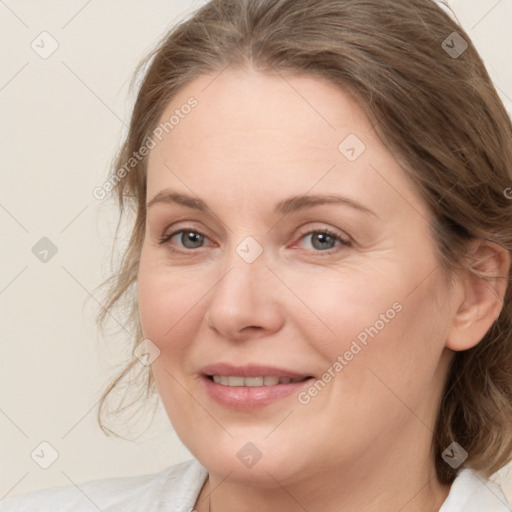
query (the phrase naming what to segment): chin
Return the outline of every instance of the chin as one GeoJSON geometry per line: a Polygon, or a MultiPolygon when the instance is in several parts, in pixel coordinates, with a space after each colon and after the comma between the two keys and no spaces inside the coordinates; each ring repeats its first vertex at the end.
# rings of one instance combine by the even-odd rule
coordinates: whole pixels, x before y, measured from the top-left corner
{"type": "Polygon", "coordinates": [[[264,487],[276,487],[276,481],[281,482],[289,477],[288,472],[292,467],[295,474],[300,469],[293,459],[295,444],[288,438],[286,443],[278,437],[273,440],[264,438],[268,435],[268,429],[259,429],[258,433],[254,428],[244,434],[238,434],[231,437],[225,432],[221,439],[212,439],[210,443],[192,443],[188,438],[186,444],[193,455],[209,472],[225,477],[229,476],[229,480],[242,483],[255,482],[264,487]]]}

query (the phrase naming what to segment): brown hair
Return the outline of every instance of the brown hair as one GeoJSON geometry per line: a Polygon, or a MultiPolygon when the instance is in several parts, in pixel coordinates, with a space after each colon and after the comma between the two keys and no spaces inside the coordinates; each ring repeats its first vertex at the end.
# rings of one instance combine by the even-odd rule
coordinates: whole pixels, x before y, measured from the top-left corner
{"type": "MultiPolygon", "coordinates": [[[[139,90],[127,137],[116,158],[115,169],[121,168],[152,134],[165,107],[182,87],[203,74],[218,74],[228,66],[242,68],[249,65],[263,72],[301,74],[325,78],[352,95],[368,115],[381,138],[402,165],[433,212],[432,232],[442,268],[448,273],[468,266],[464,257],[469,239],[490,239],[512,252],[512,201],[503,193],[512,183],[512,125],[483,64],[465,31],[432,0],[213,0],[175,27],[142,64],[148,67],[139,90]],[[457,50],[465,50],[459,55],[448,52],[457,43],[457,50]]],[[[433,438],[437,476],[442,483],[452,483],[457,471],[442,460],[441,452],[455,440],[470,454],[466,464],[489,476],[512,459],[512,287],[507,287],[500,315],[477,347],[455,353],[444,391],[433,438]]],[[[115,192],[122,218],[127,206],[136,213],[130,239],[117,273],[109,280],[106,308],[98,317],[101,325],[112,307],[124,304],[135,331],[134,346],[142,340],[134,288],[145,227],[146,159],[141,159],[123,179],[117,181],[115,192]]],[[[108,396],[125,380],[132,382],[135,369],[144,380],[138,400],[156,395],[151,372],[134,358],[103,393],[97,419],[106,432],[102,419],[108,396]]]]}

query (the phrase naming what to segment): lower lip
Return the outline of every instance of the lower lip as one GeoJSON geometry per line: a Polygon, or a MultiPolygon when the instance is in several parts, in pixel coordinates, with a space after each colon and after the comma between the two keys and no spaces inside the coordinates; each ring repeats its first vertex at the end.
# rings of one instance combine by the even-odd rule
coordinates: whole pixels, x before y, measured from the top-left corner
{"type": "Polygon", "coordinates": [[[202,380],[204,381],[208,395],[219,404],[234,409],[247,410],[264,407],[294,393],[299,393],[301,389],[309,385],[313,379],[309,378],[304,381],[285,384],[278,384],[271,386],[257,386],[251,387],[241,386],[237,387],[224,385],[216,383],[210,378],[203,376],[202,380]]]}

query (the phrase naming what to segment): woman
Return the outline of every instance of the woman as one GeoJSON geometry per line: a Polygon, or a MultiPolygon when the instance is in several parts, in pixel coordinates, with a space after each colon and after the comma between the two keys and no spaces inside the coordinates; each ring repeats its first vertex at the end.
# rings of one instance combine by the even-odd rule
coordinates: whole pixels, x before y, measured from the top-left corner
{"type": "Polygon", "coordinates": [[[511,460],[512,422],[512,294],[511,290],[512,202],[507,192],[512,182],[512,125],[479,57],[465,32],[431,0],[212,0],[170,33],[155,52],[141,86],[128,133],[111,180],[122,206],[133,205],[136,212],[130,244],[111,294],[109,309],[128,296],[138,328],[133,361],[122,376],[144,367],[149,391],[157,390],[175,430],[196,459],[153,475],[96,481],[3,501],[1,511],[28,510],[290,511],[380,511],[500,512],[511,509],[503,491],[489,478],[511,460]]]}

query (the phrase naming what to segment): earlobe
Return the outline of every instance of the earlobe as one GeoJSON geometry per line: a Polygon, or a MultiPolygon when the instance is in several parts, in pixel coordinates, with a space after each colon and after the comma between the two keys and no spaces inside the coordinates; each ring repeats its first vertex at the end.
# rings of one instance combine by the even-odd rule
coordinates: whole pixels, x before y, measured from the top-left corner
{"type": "Polygon", "coordinates": [[[471,242],[468,248],[466,263],[467,267],[458,277],[457,288],[460,292],[446,346],[450,349],[456,351],[466,350],[475,346],[480,342],[498,317],[501,311],[508,282],[508,274],[511,260],[509,252],[499,244],[485,239],[479,239],[471,242]]]}

